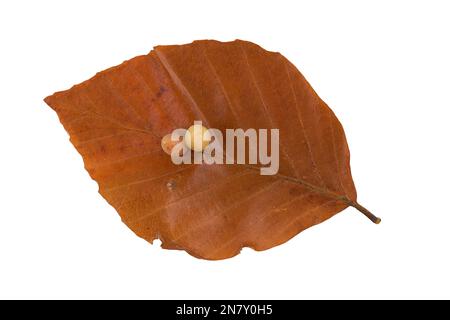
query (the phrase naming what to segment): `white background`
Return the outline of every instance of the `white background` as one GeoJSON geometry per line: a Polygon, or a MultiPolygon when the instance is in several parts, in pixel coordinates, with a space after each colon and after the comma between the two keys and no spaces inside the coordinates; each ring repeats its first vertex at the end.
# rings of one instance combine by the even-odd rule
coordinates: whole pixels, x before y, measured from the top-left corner
{"type": "Polygon", "coordinates": [[[199,1],[0,1],[0,298],[276,298],[450,298],[449,138],[450,134],[450,5],[445,1],[199,1]],[[115,211],[97,192],[97,186],[84,169],[81,157],[70,143],[55,114],[41,99],[89,78],[99,71],[151,50],[154,45],[184,43],[207,38],[221,40],[246,39],[283,54],[297,66],[324,100],[330,105],[344,125],[352,155],[351,164],[360,202],[382,218],[382,223],[376,226],[351,207],[322,224],[306,231],[282,246],[263,252],[246,249],[238,256],[229,260],[213,262],[198,260],[181,251],[169,251],[150,245],[127,229],[115,211]]]}

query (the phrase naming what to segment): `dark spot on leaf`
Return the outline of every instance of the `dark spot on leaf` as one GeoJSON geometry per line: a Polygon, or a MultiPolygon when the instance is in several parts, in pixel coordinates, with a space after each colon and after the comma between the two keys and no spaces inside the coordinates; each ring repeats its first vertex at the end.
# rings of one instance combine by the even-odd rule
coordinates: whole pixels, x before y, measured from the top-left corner
{"type": "Polygon", "coordinates": [[[156,95],[157,98],[159,98],[168,90],[163,86],[161,85],[159,88],[159,90],[156,95]]]}
{"type": "Polygon", "coordinates": [[[290,188],[289,190],[289,194],[293,196],[298,196],[302,195],[302,192],[298,189],[300,188],[290,188]]]}

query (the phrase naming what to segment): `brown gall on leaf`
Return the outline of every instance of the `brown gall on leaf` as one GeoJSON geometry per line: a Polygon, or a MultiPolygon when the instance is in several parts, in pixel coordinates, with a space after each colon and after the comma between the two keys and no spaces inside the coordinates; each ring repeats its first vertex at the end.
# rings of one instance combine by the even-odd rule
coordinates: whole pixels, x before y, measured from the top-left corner
{"type": "Polygon", "coordinates": [[[166,154],[171,155],[172,150],[174,147],[178,142],[171,139],[171,135],[170,133],[163,136],[163,138],[161,140],[161,146],[163,150],[166,154]]]}

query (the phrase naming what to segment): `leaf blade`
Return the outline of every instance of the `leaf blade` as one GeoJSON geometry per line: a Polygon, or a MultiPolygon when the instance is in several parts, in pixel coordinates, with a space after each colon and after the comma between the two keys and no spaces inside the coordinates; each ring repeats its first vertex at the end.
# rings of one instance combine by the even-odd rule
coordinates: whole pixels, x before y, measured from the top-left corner
{"type": "Polygon", "coordinates": [[[238,254],[244,245],[259,250],[264,250],[285,242],[303,230],[327,219],[351,205],[357,207],[355,186],[351,177],[348,146],[342,126],[332,111],[317,95],[298,70],[285,58],[278,53],[269,52],[254,44],[239,40],[227,43],[205,40],[182,46],[158,46],[146,56],[140,56],[98,74],[91,79],[66,91],[55,94],[44,99],[56,112],[84,161],[86,170],[99,185],[99,192],[120,214],[124,222],[139,236],[150,242],[159,237],[165,248],[182,249],[197,257],[214,260],[228,258],[238,254]],[[258,167],[247,165],[192,165],[179,169],[160,148],[159,139],[177,127],[187,128],[195,120],[202,120],[207,126],[223,130],[227,128],[280,128],[280,173],[274,176],[260,176],[258,167]]]}

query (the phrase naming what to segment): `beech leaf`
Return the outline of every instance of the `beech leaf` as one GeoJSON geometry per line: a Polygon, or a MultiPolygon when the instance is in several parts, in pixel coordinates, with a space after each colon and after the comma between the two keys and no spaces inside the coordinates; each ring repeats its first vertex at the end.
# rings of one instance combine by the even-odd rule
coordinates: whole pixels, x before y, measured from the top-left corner
{"type": "Polygon", "coordinates": [[[239,40],[228,42],[204,40],[184,45],[157,46],[147,55],[137,57],[99,73],[90,79],[65,91],[59,92],[45,98],[45,102],[56,111],[73,144],[83,158],[86,170],[99,186],[99,192],[117,211],[126,225],[139,236],[151,243],[160,238],[163,248],[184,250],[195,257],[214,260],[229,258],[239,253],[244,246],[263,251],[285,242],[303,230],[326,220],[349,206],[356,208],[377,224],[380,220],[356,202],[356,192],[350,171],[349,152],[343,128],[333,112],[319,97],[295,66],[279,53],[267,51],[255,44],[239,40]],[[161,139],[173,130],[191,126],[195,120],[201,120],[205,127],[223,130],[230,128],[279,128],[279,172],[274,175],[261,175],[258,165],[183,164],[175,165],[161,147],[161,139]]]}

